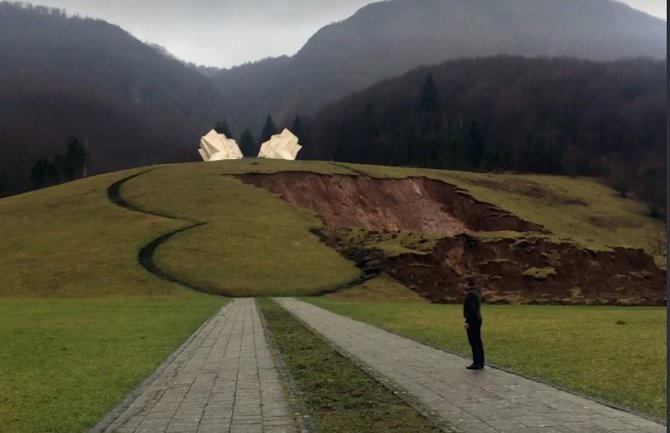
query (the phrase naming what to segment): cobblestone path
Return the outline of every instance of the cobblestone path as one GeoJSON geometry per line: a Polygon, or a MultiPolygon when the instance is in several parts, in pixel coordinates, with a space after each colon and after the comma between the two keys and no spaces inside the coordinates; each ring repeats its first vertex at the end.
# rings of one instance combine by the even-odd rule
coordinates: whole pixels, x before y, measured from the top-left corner
{"type": "Polygon", "coordinates": [[[471,362],[463,358],[435,349],[292,298],[277,299],[281,304],[336,347],[364,364],[383,378],[388,379],[423,405],[466,433],[545,433],[638,432],[666,432],[666,427],[629,413],[608,407],[595,402],[513,374],[489,367],[481,371],[471,371],[463,368],[471,362]]]}
{"type": "Polygon", "coordinates": [[[297,433],[278,374],[275,368],[256,306],[253,299],[238,299],[232,301],[211,319],[174,357],[165,368],[118,417],[112,416],[115,420],[99,430],[109,433],[297,433]]]}

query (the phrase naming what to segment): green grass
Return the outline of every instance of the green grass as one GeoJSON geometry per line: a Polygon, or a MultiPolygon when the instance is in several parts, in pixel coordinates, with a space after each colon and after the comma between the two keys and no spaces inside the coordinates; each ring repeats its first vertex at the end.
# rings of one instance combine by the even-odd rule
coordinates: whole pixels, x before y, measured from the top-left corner
{"type": "MultiPolygon", "coordinates": [[[[121,190],[122,195],[136,205],[186,219],[207,222],[206,226],[177,235],[158,249],[156,258],[159,265],[177,276],[194,283],[247,295],[315,293],[326,287],[353,280],[359,272],[353,265],[319,242],[307,229],[322,225],[319,219],[303,209],[297,209],[264,190],[243,184],[228,175],[237,173],[299,170],[329,173],[352,174],[348,168],[324,162],[245,159],[204,164],[198,163],[161,166],[128,182],[121,190]]],[[[120,296],[150,292],[167,293],[179,290],[176,286],[157,283],[135,260],[138,250],[157,236],[187,225],[187,222],[129,212],[109,203],[105,190],[113,181],[144,169],[134,169],[96,177],[0,200],[1,275],[0,296],[55,296],[59,297],[120,296]]],[[[458,185],[479,199],[495,204],[524,218],[544,225],[554,233],[554,237],[570,239],[582,245],[603,249],[609,246],[628,246],[644,248],[663,263],[665,225],[645,216],[644,204],[618,197],[614,191],[590,180],[549,176],[484,174],[390,167],[349,165],[378,177],[428,176],[458,185]]],[[[390,254],[417,250],[427,246],[413,243],[412,233],[403,233],[400,239],[377,239],[374,244],[390,254]]]]}
{"type": "MultiPolygon", "coordinates": [[[[666,414],[666,312],[663,308],[545,306],[503,306],[483,305],[484,324],[482,333],[488,361],[532,377],[605,400],[624,405],[664,419],[666,414]]],[[[462,326],[462,307],[458,305],[434,305],[419,303],[352,302],[339,299],[313,298],[305,300],[330,310],[460,354],[470,355],[466,336],[462,326]]]]}
{"type": "Polygon", "coordinates": [[[245,184],[226,173],[238,171],[236,163],[228,164],[212,164],[184,165],[161,168],[129,181],[122,189],[121,194],[134,204],[142,208],[186,219],[207,222],[205,226],[178,234],[160,247],[155,254],[156,263],[170,274],[213,291],[247,296],[296,295],[312,294],[356,279],[360,273],[356,267],[309,232],[310,228],[323,226],[319,219],[305,210],[293,207],[274,195],[260,188],[245,184]]]}
{"type": "Polygon", "coordinates": [[[277,345],[302,394],[305,403],[316,424],[317,431],[324,433],[376,433],[380,432],[393,433],[420,433],[427,432],[436,433],[440,431],[426,419],[391,392],[335,351],[305,328],[286,311],[274,302],[266,299],[258,302],[266,319],[271,332],[271,336],[277,345]]]}
{"type": "Polygon", "coordinates": [[[109,202],[106,189],[110,184],[139,170],[130,170],[87,179],[0,200],[0,253],[4,259],[0,261],[0,418],[0,432],[82,432],[95,423],[151,372],[226,300],[193,292],[156,278],[138,264],[137,255],[141,247],[157,236],[185,225],[185,223],[128,211],[109,202]]]}
{"type": "MultiPolygon", "coordinates": [[[[225,300],[194,293],[150,275],[137,261],[138,250],[158,236],[188,226],[189,222],[130,212],[109,202],[106,189],[113,182],[146,169],[134,169],[95,177],[0,200],[0,330],[0,431],[78,431],[91,424],[141,380],[225,300]],[[139,350],[135,340],[144,335],[150,346],[139,350]]],[[[241,183],[229,175],[238,173],[298,170],[326,173],[352,174],[351,169],[326,162],[249,160],[158,166],[125,184],[120,193],[137,206],[191,220],[207,222],[205,226],[179,234],[158,249],[156,260],[165,270],[190,282],[246,295],[315,293],[326,287],[354,279],[359,271],[307,231],[322,224],[319,219],[305,210],[294,208],[271,193],[241,183]]],[[[596,248],[631,246],[644,248],[662,262],[664,255],[663,224],[646,217],[643,204],[618,197],[613,191],[589,180],[539,176],[496,175],[351,165],[379,177],[427,176],[457,184],[479,199],[493,203],[528,220],[545,225],[558,237],[596,248]]],[[[566,367],[566,384],[582,390],[659,414],[659,387],[664,389],[665,355],[658,355],[664,344],[656,327],[622,313],[621,320],[627,322],[597,340],[593,321],[577,316],[591,340],[569,346],[570,356],[559,357],[537,375],[558,382],[566,367]],[[573,362],[608,386],[602,389],[569,365],[584,348],[594,348],[590,363],[573,362]],[[629,352],[634,352],[627,374],[616,369],[610,355],[622,365],[619,352],[629,352]],[[624,333],[617,347],[609,337],[624,333]],[[653,385],[643,375],[656,375],[653,385]]],[[[371,312],[378,301],[393,298],[415,303],[415,295],[382,278],[369,282],[364,291],[371,312]]],[[[395,240],[381,239],[375,242],[389,253],[422,250],[415,235],[408,233],[395,240]]],[[[360,289],[350,289],[322,302],[361,298],[360,289]]],[[[414,331],[441,336],[443,323],[434,317],[435,323],[414,331]]],[[[498,349],[488,326],[492,355],[505,364],[504,347],[498,349]]],[[[417,324],[399,312],[397,319],[384,319],[410,329],[417,324]]],[[[523,328],[536,316],[509,318],[523,328]]],[[[626,309],[627,313],[652,310],[650,317],[660,316],[659,310],[626,309]]],[[[556,319],[570,336],[578,331],[556,319]]],[[[499,328],[517,336],[502,321],[499,328]]],[[[529,365],[529,374],[536,374],[537,365],[529,365]]],[[[559,349],[567,345],[558,337],[559,349]]],[[[369,316],[380,315],[391,306],[369,316]]]]}
{"type": "Polygon", "coordinates": [[[647,208],[642,202],[620,197],[618,193],[593,179],[543,175],[494,174],[408,168],[345,164],[347,166],[375,177],[393,177],[398,178],[421,175],[443,181],[460,187],[479,200],[493,204],[526,220],[543,225],[553,233],[553,239],[565,239],[591,249],[604,250],[616,246],[642,248],[656,258],[658,264],[665,268],[665,226],[663,222],[649,217],[647,208]]]}
{"type": "Polygon", "coordinates": [[[0,296],[27,297],[112,297],[177,294],[183,290],[177,286],[164,283],[145,271],[136,260],[140,247],[161,234],[185,225],[181,223],[128,211],[113,204],[108,200],[106,189],[112,183],[138,170],[131,170],[92,178],[0,200],[0,240],[0,257],[0,296]]]}
{"type": "Polygon", "coordinates": [[[437,236],[407,231],[381,232],[372,232],[364,229],[356,228],[343,227],[336,230],[336,234],[339,239],[339,244],[346,246],[364,246],[367,248],[376,248],[381,250],[386,257],[392,257],[407,253],[420,254],[428,254],[435,246],[438,240],[437,236]]]}
{"type": "Polygon", "coordinates": [[[351,288],[341,290],[332,294],[326,295],[326,299],[338,301],[370,302],[415,303],[428,303],[429,301],[422,297],[417,293],[409,289],[386,274],[381,275],[351,288]]]}
{"type": "Polygon", "coordinates": [[[548,267],[544,268],[540,268],[532,267],[523,272],[524,276],[533,278],[539,280],[544,280],[556,274],[555,268],[548,267]]]}
{"type": "Polygon", "coordinates": [[[6,299],[0,300],[0,417],[0,431],[16,433],[73,433],[87,431],[146,377],[210,316],[225,302],[224,298],[195,294],[179,297],[144,299],[6,299]]]}

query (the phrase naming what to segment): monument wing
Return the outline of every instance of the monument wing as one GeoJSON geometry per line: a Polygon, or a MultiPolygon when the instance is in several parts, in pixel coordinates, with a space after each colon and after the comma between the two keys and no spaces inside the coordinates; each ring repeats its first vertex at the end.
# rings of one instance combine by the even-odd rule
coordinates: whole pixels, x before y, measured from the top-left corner
{"type": "Polygon", "coordinates": [[[243,155],[234,139],[227,138],[224,134],[219,134],[214,130],[212,130],[200,139],[200,149],[197,150],[204,161],[216,161],[234,159],[241,159],[243,155]]]}
{"type": "Polygon", "coordinates": [[[260,158],[295,160],[299,151],[302,147],[298,143],[298,138],[286,128],[279,134],[273,135],[270,139],[262,144],[258,156],[260,158]]]}

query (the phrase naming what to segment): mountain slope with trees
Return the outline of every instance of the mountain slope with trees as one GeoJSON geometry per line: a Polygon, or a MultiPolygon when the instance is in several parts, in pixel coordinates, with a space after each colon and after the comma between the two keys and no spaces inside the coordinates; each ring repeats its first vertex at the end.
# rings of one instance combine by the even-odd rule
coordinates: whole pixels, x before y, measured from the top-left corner
{"type": "Polygon", "coordinates": [[[504,54],[530,56],[570,56],[589,59],[602,60],[642,56],[666,58],[666,22],[611,0],[507,0],[503,2],[487,0],[392,0],[368,5],[346,20],[321,28],[295,56],[270,59],[222,71],[213,77],[225,98],[227,114],[239,130],[246,128],[259,129],[266,115],[271,114],[278,122],[288,122],[296,114],[308,114],[329,102],[366,87],[382,79],[393,77],[421,65],[435,64],[450,59],[504,54]]]}
{"type": "Polygon", "coordinates": [[[640,59],[599,62],[564,58],[540,59],[502,56],[449,61],[434,67],[419,68],[399,78],[387,80],[332,104],[305,122],[307,138],[315,145],[304,147],[301,158],[393,165],[404,165],[465,170],[489,170],[596,176],[603,178],[623,195],[636,194],[650,204],[650,214],[661,215],[665,209],[666,95],[666,62],[658,60],[640,59]]]}
{"type": "Polygon", "coordinates": [[[33,186],[29,179],[32,165],[39,159],[52,159],[65,148],[70,137],[74,135],[83,143],[88,142],[90,173],[161,162],[195,159],[192,146],[197,146],[197,137],[214,124],[215,117],[221,114],[220,96],[215,86],[203,75],[182,63],[139,41],[121,29],[103,21],[69,17],[61,10],[4,2],[0,6],[0,173],[0,195],[23,191],[33,186]]]}

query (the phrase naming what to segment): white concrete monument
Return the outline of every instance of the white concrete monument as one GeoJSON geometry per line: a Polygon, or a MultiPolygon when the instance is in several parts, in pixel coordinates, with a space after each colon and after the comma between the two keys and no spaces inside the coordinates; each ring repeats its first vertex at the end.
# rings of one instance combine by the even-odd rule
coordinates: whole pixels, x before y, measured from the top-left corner
{"type": "Polygon", "coordinates": [[[224,134],[218,134],[215,130],[211,130],[208,134],[201,138],[200,143],[200,148],[197,150],[204,161],[216,161],[234,159],[240,159],[244,157],[238,146],[235,140],[227,138],[224,134]]]}
{"type": "Polygon", "coordinates": [[[298,138],[286,128],[280,134],[274,135],[267,141],[261,145],[260,151],[258,155],[259,158],[295,160],[299,151],[303,147],[298,144],[298,138]]]}

